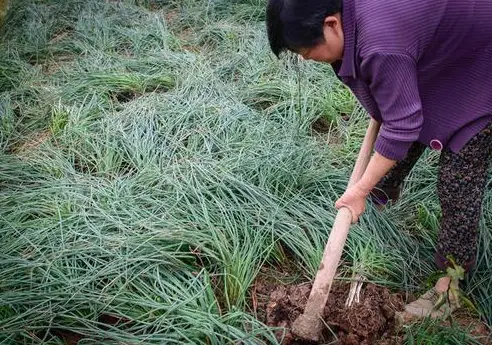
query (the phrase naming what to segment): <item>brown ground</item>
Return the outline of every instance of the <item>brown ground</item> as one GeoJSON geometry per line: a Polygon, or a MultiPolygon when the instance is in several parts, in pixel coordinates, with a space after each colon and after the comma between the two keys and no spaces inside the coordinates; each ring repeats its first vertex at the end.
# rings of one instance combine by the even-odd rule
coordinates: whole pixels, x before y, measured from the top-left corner
{"type": "MultiPolygon", "coordinates": [[[[371,284],[366,284],[361,291],[360,302],[349,309],[344,306],[351,285],[343,283],[334,283],[324,312],[324,320],[328,327],[322,336],[320,344],[330,343],[336,345],[398,345],[403,344],[403,335],[398,333],[398,328],[395,322],[395,312],[403,310],[404,306],[404,299],[401,294],[391,293],[388,289],[371,284]]],[[[255,284],[253,295],[253,304],[258,318],[270,326],[285,329],[276,332],[277,339],[282,340],[282,345],[313,345],[317,343],[298,339],[289,330],[293,322],[302,312],[309,296],[311,286],[307,284],[295,285],[279,285],[271,282],[258,280],[255,284]]],[[[465,327],[473,326],[472,334],[479,336],[487,336],[488,332],[485,326],[472,317],[463,315],[456,318],[459,324],[465,327]]],[[[491,342],[484,342],[485,345],[491,342]]]]}
{"type": "MultiPolygon", "coordinates": [[[[327,329],[323,336],[321,343],[328,342],[339,345],[367,345],[372,344],[389,345],[398,344],[398,337],[393,335],[395,311],[403,310],[404,303],[402,295],[396,294],[391,294],[388,289],[368,284],[361,290],[360,302],[349,309],[345,308],[345,303],[350,288],[350,284],[333,284],[329,299],[325,308],[324,320],[334,334],[327,329]]],[[[270,283],[256,282],[256,293],[260,296],[267,296],[267,298],[260,298],[257,304],[258,308],[267,311],[258,313],[266,324],[273,327],[283,327],[289,329],[295,319],[302,313],[311,289],[310,284],[292,285],[282,285],[276,286],[270,283]]],[[[283,345],[306,345],[314,343],[297,339],[293,334],[287,331],[282,342],[283,345]]],[[[284,332],[280,330],[276,333],[279,340],[283,337],[284,332]]]]}
{"type": "Polygon", "coordinates": [[[49,140],[51,136],[51,132],[48,130],[37,132],[33,133],[21,143],[17,147],[13,148],[13,152],[20,156],[24,158],[31,152],[37,149],[44,143],[49,140]]]}
{"type": "Polygon", "coordinates": [[[77,345],[80,341],[84,339],[84,336],[81,335],[70,331],[66,331],[56,330],[52,332],[53,334],[54,335],[62,339],[63,343],[67,345],[77,345]]]}

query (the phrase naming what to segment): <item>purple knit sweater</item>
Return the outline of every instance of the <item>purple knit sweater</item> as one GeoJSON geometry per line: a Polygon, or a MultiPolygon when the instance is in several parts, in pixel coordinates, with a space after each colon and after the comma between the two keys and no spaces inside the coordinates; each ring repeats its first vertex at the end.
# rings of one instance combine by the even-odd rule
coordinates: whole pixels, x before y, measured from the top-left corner
{"type": "Polygon", "coordinates": [[[343,0],[343,10],[342,19],[345,41],[343,60],[333,66],[339,77],[352,91],[370,115],[383,123],[376,144],[376,151],[387,158],[398,160],[404,158],[412,142],[418,141],[431,146],[436,143],[455,152],[459,151],[468,141],[492,120],[492,0],[425,0],[415,1],[393,0],[343,0]]]}

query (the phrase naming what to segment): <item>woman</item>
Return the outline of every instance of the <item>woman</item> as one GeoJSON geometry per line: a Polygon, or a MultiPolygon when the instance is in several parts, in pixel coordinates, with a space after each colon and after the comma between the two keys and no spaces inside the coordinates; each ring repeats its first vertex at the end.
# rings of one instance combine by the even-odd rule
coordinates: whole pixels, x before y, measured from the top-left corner
{"type": "MultiPolygon", "coordinates": [[[[489,163],[492,152],[492,0],[445,0],[423,1],[378,0],[269,0],[267,11],[267,32],[272,51],[278,56],[283,50],[290,50],[308,59],[331,64],[341,81],[348,86],[372,117],[381,122],[381,129],[375,145],[375,152],[361,180],[346,191],[336,203],[337,208],[344,206],[350,209],[355,223],[364,210],[366,197],[374,190],[390,199],[397,199],[402,182],[426,147],[440,151],[440,166],[437,189],[442,210],[442,217],[435,258],[438,268],[455,274],[454,280],[449,275],[439,279],[436,286],[406,308],[407,314],[421,316],[440,316],[443,310],[435,308],[436,300],[456,290],[461,268],[467,271],[473,266],[475,259],[478,225],[489,163]]],[[[452,299],[447,305],[454,309],[455,304],[452,299]]]]}

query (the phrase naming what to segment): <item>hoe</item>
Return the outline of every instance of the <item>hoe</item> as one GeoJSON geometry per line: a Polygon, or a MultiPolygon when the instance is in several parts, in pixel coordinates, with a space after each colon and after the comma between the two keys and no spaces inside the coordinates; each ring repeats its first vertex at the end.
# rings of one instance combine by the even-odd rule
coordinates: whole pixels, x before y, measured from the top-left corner
{"type": "MultiPolygon", "coordinates": [[[[292,328],[293,333],[302,338],[314,341],[318,341],[324,325],[322,319],[323,311],[329,295],[333,281],[342,253],[345,242],[347,238],[351,223],[352,217],[350,210],[345,207],[341,207],[338,211],[327,243],[325,247],[323,257],[314,281],[304,312],[294,322],[292,328]]],[[[366,132],[365,137],[348,184],[349,187],[358,181],[362,176],[369,162],[375,141],[379,131],[380,124],[372,118],[366,132]]]]}

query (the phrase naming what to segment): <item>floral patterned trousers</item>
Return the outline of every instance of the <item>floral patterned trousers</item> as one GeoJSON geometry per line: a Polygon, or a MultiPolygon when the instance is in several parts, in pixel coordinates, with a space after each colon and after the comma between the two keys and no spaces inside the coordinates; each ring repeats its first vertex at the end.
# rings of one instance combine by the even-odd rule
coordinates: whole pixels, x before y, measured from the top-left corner
{"type": "MultiPolygon", "coordinates": [[[[487,180],[487,174],[492,155],[492,122],[474,137],[457,153],[444,148],[441,152],[437,186],[437,190],[442,212],[435,258],[437,267],[443,270],[450,265],[447,258],[451,256],[457,264],[468,270],[474,265],[476,256],[478,229],[484,192],[487,180]]],[[[399,189],[404,180],[426,148],[423,144],[416,142],[410,148],[406,158],[396,164],[380,182],[377,187],[383,191],[388,191],[386,194],[395,196],[395,189],[399,189]]]]}

